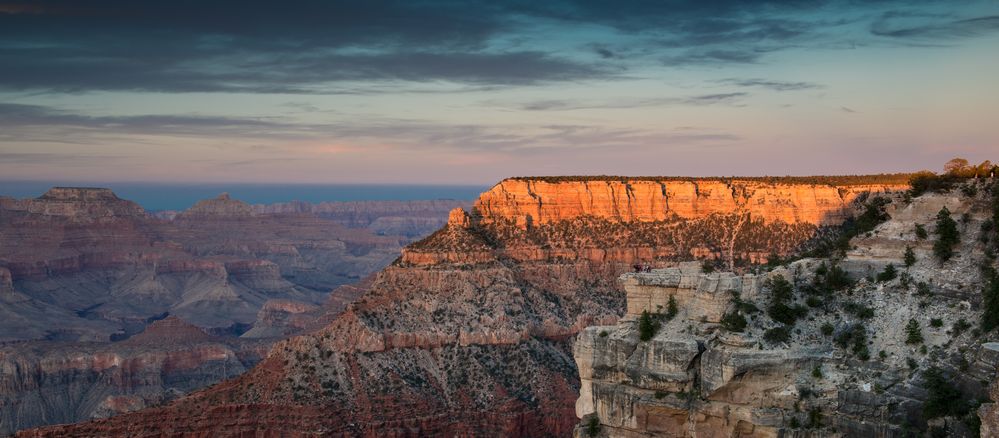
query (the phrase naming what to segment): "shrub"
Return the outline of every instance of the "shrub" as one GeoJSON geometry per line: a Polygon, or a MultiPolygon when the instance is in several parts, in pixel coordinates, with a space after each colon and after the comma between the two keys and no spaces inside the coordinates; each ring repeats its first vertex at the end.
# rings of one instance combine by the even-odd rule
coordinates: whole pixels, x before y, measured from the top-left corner
{"type": "Polygon", "coordinates": [[[912,248],[907,246],[904,256],[904,262],[906,267],[910,267],[914,265],[916,261],[916,257],[912,248]]]}
{"type": "Polygon", "coordinates": [[[835,329],[833,325],[831,323],[827,322],[820,327],[820,329],[821,333],[826,336],[828,336],[832,335],[835,329]]]}
{"type": "Polygon", "coordinates": [[[859,318],[864,319],[869,319],[874,317],[875,313],[873,309],[865,305],[853,302],[848,302],[843,304],[843,309],[847,312],[859,318]]]}
{"type": "Polygon", "coordinates": [[[603,330],[599,332],[599,337],[606,337],[610,334],[605,330],[603,330]]]}
{"type": "Polygon", "coordinates": [[[810,307],[820,307],[823,303],[823,301],[817,297],[811,296],[806,299],[806,304],[810,307]]]}
{"type": "Polygon", "coordinates": [[[837,265],[833,265],[830,269],[826,276],[826,282],[829,287],[836,290],[852,286],[852,283],[846,271],[837,265]]]}
{"type": "Polygon", "coordinates": [[[790,328],[787,326],[782,326],[774,328],[768,330],[764,333],[763,338],[767,341],[774,344],[782,342],[786,342],[790,341],[791,337],[790,328]]]}
{"type": "Polygon", "coordinates": [[[815,365],[813,368],[812,373],[812,377],[818,379],[819,379],[823,378],[823,374],[819,365],[815,365]]]}
{"type": "Polygon", "coordinates": [[[966,196],[967,197],[973,197],[977,195],[978,193],[977,187],[974,185],[965,185],[961,187],[962,194],[966,196]]]}
{"type": "Polygon", "coordinates": [[[917,283],[916,288],[916,296],[927,296],[932,295],[929,285],[925,282],[921,282],[917,283]]]}
{"type": "Polygon", "coordinates": [[[678,313],[678,309],[676,301],[674,296],[670,295],[668,302],[666,315],[667,319],[671,319],[675,317],[678,313]]]}
{"type": "Polygon", "coordinates": [[[918,322],[914,319],[910,319],[905,328],[906,334],[906,344],[919,344],[924,341],[920,326],[918,322]]]}
{"type": "Polygon", "coordinates": [[[982,329],[989,332],[999,326],[999,276],[991,266],[985,265],[983,269],[986,279],[986,283],[983,289],[983,310],[982,329]]]}
{"type": "Polygon", "coordinates": [[[714,272],[715,268],[714,263],[710,261],[706,260],[702,263],[702,272],[705,273],[710,273],[714,272]]]}
{"type": "Polygon", "coordinates": [[[807,308],[800,306],[791,306],[784,303],[777,303],[769,306],[767,313],[773,320],[788,325],[792,325],[800,318],[807,314],[807,308]]]}
{"type": "Polygon", "coordinates": [[[897,276],[897,271],[893,264],[888,264],[881,273],[879,273],[877,277],[877,281],[884,282],[894,280],[897,276]]]}
{"type": "Polygon", "coordinates": [[[927,238],[928,234],[925,228],[922,224],[916,224],[915,227],[915,233],[918,239],[923,240],[927,238]]]}
{"type": "Polygon", "coordinates": [[[598,418],[594,416],[595,417],[591,417],[587,424],[586,430],[588,435],[592,437],[597,436],[600,432],[601,428],[601,424],[598,418]]]}
{"type": "Polygon", "coordinates": [[[818,407],[813,407],[809,412],[808,417],[808,421],[805,426],[810,429],[822,427],[821,416],[821,412],[818,407]]]}
{"type": "Polygon", "coordinates": [[[732,311],[725,314],[720,322],[723,328],[732,332],[743,332],[747,325],[747,322],[744,316],[738,311],[732,311]]]}
{"type": "Polygon", "coordinates": [[[932,318],[930,322],[930,326],[935,328],[939,328],[943,326],[943,322],[942,319],[938,318],[932,318]]]}
{"type": "Polygon", "coordinates": [[[797,319],[807,314],[807,309],[802,306],[794,306],[790,305],[794,291],[793,286],[782,276],[777,276],[767,281],[767,286],[771,289],[772,297],[772,303],[767,310],[768,315],[776,321],[786,325],[793,325],[797,319]]]}
{"type": "Polygon", "coordinates": [[[869,351],[867,345],[867,340],[866,329],[860,324],[855,324],[835,337],[834,341],[839,347],[844,348],[849,347],[851,351],[861,359],[865,360],[869,359],[869,351]]]}
{"type": "Polygon", "coordinates": [[[771,290],[774,301],[787,302],[793,298],[793,286],[782,276],[779,275],[767,281],[767,285],[771,290]]]}
{"type": "Polygon", "coordinates": [[[968,329],[971,328],[971,324],[964,319],[965,318],[961,318],[957,321],[956,321],[952,327],[952,332],[954,336],[958,336],[968,329]]]}
{"type": "Polygon", "coordinates": [[[932,367],[923,372],[924,385],[927,392],[927,399],[923,405],[923,416],[928,419],[951,415],[960,416],[968,412],[969,408],[961,391],[955,387],[939,368],[932,367]]]}
{"type": "Polygon", "coordinates": [[[638,325],[640,338],[641,341],[648,341],[652,339],[658,331],[660,327],[660,321],[646,310],[640,316],[638,325]]]}

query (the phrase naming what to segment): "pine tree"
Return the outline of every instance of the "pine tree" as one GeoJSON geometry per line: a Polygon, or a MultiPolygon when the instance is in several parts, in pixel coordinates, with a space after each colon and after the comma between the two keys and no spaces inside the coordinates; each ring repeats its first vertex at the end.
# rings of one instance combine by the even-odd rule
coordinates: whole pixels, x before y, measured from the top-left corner
{"type": "Polygon", "coordinates": [[[907,247],[904,256],[904,262],[906,267],[912,267],[916,261],[916,258],[914,252],[911,247],[907,247]]]}
{"type": "Polygon", "coordinates": [[[938,239],[934,244],[934,254],[942,261],[948,261],[953,255],[953,247],[961,240],[957,228],[957,224],[951,217],[950,211],[944,206],[937,215],[937,225],[936,232],[938,239]]]}
{"type": "Polygon", "coordinates": [[[999,326],[999,276],[992,267],[987,265],[984,273],[987,278],[987,282],[983,292],[984,303],[983,301],[983,310],[982,328],[986,331],[990,331],[999,326]]]}
{"type": "Polygon", "coordinates": [[[673,295],[670,295],[667,306],[667,319],[671,319],[677,315],[678,309],[676,301],[673,295]]]}
{"type": "Polygon", "coordinates": [[[897,271],[893,265],[889,263],[881,273],[879,273],[877,279],[879,282],[890,281],[897,277],[897,271]]]}
{"type": "Polygon", "coordinates": [[[639,333],[641,341],[647,341],[651,340],[659,329],[660,325],[658,320],[646,310],[642,312],[642,313],[639,319],[639,333]]]}
{"type": "Polygon", "coordinates": [[[914,319],[910,319],[908,323],[905,328],[907,336],[906,340],[906,344],[919,344],[923,342],[923,337],[919,323],[914,319]]]}

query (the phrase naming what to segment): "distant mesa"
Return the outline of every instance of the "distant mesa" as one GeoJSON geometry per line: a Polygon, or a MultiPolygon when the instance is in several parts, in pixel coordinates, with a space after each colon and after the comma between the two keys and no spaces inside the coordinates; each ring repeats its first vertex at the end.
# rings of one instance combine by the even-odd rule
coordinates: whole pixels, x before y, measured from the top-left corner
{"type": "Polygon", "coordinates": [[[179,214],[178,218],[182,219],[186,218],[203,217],[211,216],[216,217],[248,217],[254,215],[253,208],[248,204],[242,201],[232,199],[228,193],[222,193],[215,198],[198,201],[195,205],[179,214]]]}
{"type": "Polygon", "coordinates": [[[110,189],[104,188],[78,187],[53,187],[41,196],[33,199],[0,198],[0,210],[25,214],[32,214],[47,217],[66,218],[75,222],[90,222],[129,217],[133,218],[146,216],[145,210],[135,202],[122,199],[115,195],[110,189]]]}
{"type": "Polygon", "coordinates": [[[121,199],[110,189],[106,188],[80,187],[53,187],[40,197],[38,199],[50,201],[82,201],[86,202],[103,201],[116,201],[121,199]]]}

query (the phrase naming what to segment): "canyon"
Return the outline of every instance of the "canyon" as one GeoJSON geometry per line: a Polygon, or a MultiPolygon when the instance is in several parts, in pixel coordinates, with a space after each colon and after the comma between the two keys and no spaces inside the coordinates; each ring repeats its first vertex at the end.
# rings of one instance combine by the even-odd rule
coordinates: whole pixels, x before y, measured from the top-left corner
{"type": "Polygon", "coordinates": [[[258,362],[275,341],[307,330],[318,321],[331,318],[358,295],[353,286],[398,257],[401,247],[444,223],[450,210],[468,202],[455,201],[409,201],[348,204],[326,203],[327,208],[346,208],[359,218],[347,224],[306,211],[288,211],[280,207],[252,206],[223,194],[167,216],[150,214],[134,202],[118,198],[110,189],[57,187],[34,199],[0,198],[0,406],[0,434],[34,426],[102,417],[161,403],[241,373],[258,362]]]}
{"type": "Polygon", "coordinates": [[[867,198],[905,191],[904,174],[844,179],[712,179],[591,177],[575,178],[510,178],[483,193],[469,210],[453,209],[445,226],[424,239],[406,246],[397,260],[351,290],[358,297],[315,330],[276,343],[254,368],[239,376],[156,407],[79,424],[53,426],[20,432],[20,436],[290,435],[381,436],[456,435],[497,436],[568,436],[576,429],[581,368],[573,356],[573,338],[588,326],[611,326],[626,313],[626,294],[617,277],[638,267],[663,268],[697,258],[698,264],[747,270],[771,258],[803,253],[835,233],[839,224],[860,213],[867,198]]]}

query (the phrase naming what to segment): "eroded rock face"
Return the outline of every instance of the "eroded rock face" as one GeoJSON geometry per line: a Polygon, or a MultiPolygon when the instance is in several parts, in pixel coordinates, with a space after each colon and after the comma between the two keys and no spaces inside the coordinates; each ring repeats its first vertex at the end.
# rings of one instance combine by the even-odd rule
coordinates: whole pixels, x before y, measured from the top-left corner
{"type": "MultiPolygon", "coordinates": [[[[147,215],[139,205],[119,198],[107,189],[54,188],[37,199],[0,198],[0,342],[10,344],[0,347],[0,365],[11,371],[0,388],[0,434],[54,422],[71,422],[120,413],[160,403],[242,372],[258,360],[272,342],[314,327],[316,319],[329,320],[360,294],[342,286],[359,281],[396,258],[401,245],[412,240],[412,235],[378,235],[365,228],[349,229],[335,221],[309,213],[266,213],[225,195],[202,202],[168,220],[147,215]],[[171,337],[183,340],[203,329],[219,337],[195,342],[188,353],[171,343],[171,337]],[[197,331],[164,329],[164,325],[182,322],[197,331]],[[80,358],[75,362],[64,361],[66,355],[80,358]],[[243,341],[234,338],[245,332],[249,334],[243,341]]],[[[416,219],[446,221],[447,210],[423,210],[416,219]]],[[[405,202],[391,217],[406,218],[405,202]]],[[[380,217],[378,212],[367,212],[373,222],[380,217]]]]}
{"type": "Polygon", "coordinates": [[[944,194],[927,194],[909,201],[896,197],[886,209],[890,219],[854,239],[843,260],[801,259],[764,275],[698,274],[678,268],[622,275],[629,311],[616,325],[590,327],[580,332],[573,350],[582,383],[575,410],[582,422],[573,433],[582,438],[595,428],[605,437],[785,437],[789,436],[868,437],[939,436],[978,437],[978,419],[982,436],[996,436],[999,419],[995,402],[978,406],[976,400],[999,400],[999,386],[982,384],[995,381],[999,359],[998,334],[969,331],[980,318],[982,272],[997,267],[996,259],[986,256],[998,235],[987,224],[993,207],[989,203],[989,182],[972,181],[973,188],[944,194]],[[961,218],[961,243],[955,247],[955,257],[945,263],[935,258],[915,232],[916,223],[931,229],[937,213],[945,205],[961,218]],[[789,325],[776,321],[773,281],[779,275],[795,287],[786,309],[800,308],[803,314],[789,325]],[[661,315],[671,295],[679,310],[648,341],[640,341],[638,315],[645,311],[661,315]],[[834,290],[825,289],[830,270],[843,269],[860,281],[834,290]],[[744,315],[747,327],[726,329],[711,315],[744,315]],[[887,264],[895,264],[898,276],[872,281],[863,277],[882,271],[887,264]],[[916,248],[917,259],[907,268],[902,260],[906,247],[916,248]],[[721,290],[740,292],[739,299],[716,300],[721,290]]]}
{"type": "MultiPolygon", "coordinates": [[[[733,210],[726,210],[721,202],[696,218],[637,219],[636,215],[604,214],[574,207],[581,198],[562,198],[563,193],[577,193],[578,183],[567,182],[542,197],[540,205],[557,205],[556,220],[541,220],[527,209],[519,196],[496,197],[516,180],[508,180],[481,196],[470,215],[454,210],[447,225],[424,240],[408,246],[399,261],[376,274],[357,301],[319,330],[278,343],[263,362],[243,376],[161,407],[81,425],[35,430],[25,436],[81,435],[92,434],[122,436],[141,431],[153,434],[305,434],[312,433],[381,436],[447,435],[504,436],[569,436],[575,423],[574,406],[580,387],[570,339],[586,326],[613,324],[625,311],[624,295],[616,279],[637,264],[665,267],[691,257],[692,249],[745,256],[793,251],[820,229],[814,222],[752,219],[742,194],[733,210]]],[[[709,338],[693,337],[681,340],[666,340],[642,351],[641,357],[610,372],[675,388],[701,388],[689,372],[689,364],[699,362],[709,338]],[[648,370],[659,370],[654,379],[641,379],[648,370]]],[[[724,294],[734,287],[735,277],[712,276],[695,282],[691,297],[724,294]]],[[[619,354],[599,360],[616,368],[618,356],[631,357],[629,341],[623,338],[619,354]]],[[[733,416],[706,410],[714,422],[733,416]]],[[[736,363],[751,367],[754,359],[737,355],[736,363]]],[[[843,208],[843,197],[828,206],[830,212],[843,208]]],[[[612,202],[599,208],[607,212],[620,206],[612,202]]],[[[722,366],[719,379],[734,378],[722,366]]],[[[771,197],[785,209],[788,199],[771,197]]]]}
{"type": "Polygon", "coordinates": [[[627,304],[626,317],[636,317],[644,311],[653,312],[661,312],[668,308],[671,297],[678,306],[688,309],[685,316],[692,321],[719,322],[730,304],[733,294],[737,294],[744,299],[752,300],[758,293],[760,280],[754,275],[737,275],[727,272],[708,274],[701,273],[701,265],[696,263],[687,269],[677,268],[656,270],[646,273],[629,273],[622,276],[620,281],[628,297],[627,304]]]}
{"type": "Polygon", "coordinates": [[[729,214],[741,210],[767,222],[804,223],[815,225],[834,225],[842,222],[851,212],[850,204],[859,196],[875,192],[902,190],[902,185],[893,184],[837,186],[822,184],[804,184],[770,183],[747,180],[699,180],[695,179],[550,181],[515,178],[504,180],[482,195],[474,207],[485,221],[510,220],[523,227],[533,224],[548,224],[583,216],[609,219],[620,222],[649,222],[670,220],[674,215],[684,219],[698,219],[714,214],[729,214]]]}

